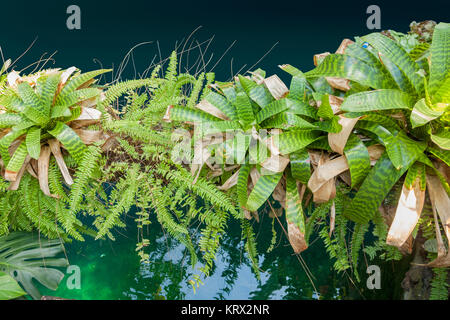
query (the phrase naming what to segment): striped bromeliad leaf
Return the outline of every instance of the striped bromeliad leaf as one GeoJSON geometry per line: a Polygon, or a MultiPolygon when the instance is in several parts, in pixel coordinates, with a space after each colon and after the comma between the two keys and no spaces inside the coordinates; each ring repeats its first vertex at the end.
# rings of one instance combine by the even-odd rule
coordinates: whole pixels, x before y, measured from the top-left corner
{"type": "Polygon", "coordinates": [[[263,108],[273,101],[274,99],[273,97],[267,89],[263,84],[257,84],[253,81],[246,78],[240,75],[239,75],[239,82],[243,87],[246,92],[251,99],[252,100],[257,103],[259,107],[263,108]]]}
{"type": "Polygon", "coordinates": [[[224,142],[224,154],[225,152],[226,163],[235,164],[241,164],[244,162],[246,154],[250,144],[251,135],[241,132],[237,132],[233,139],[229,139],[224,142]]]}
{"type": "Polygon", "coordinates": [[[427,148],[425,143],[413,140],[406,136],[406,134],[402,131],[398,132],[390,137],[385,141],[386,151],[392,163],[397,170],[401,169],[403,167],[409,167],[419,156],[427,148]]]}
{"type": "Polygon", "coordinates": [[[449,166],[450,166],[450,151],[437,148],[430,146],[426,149],[437,158],[441,160],[449,166]]]}
{"type": "Polygon", "coordinates": [[[381,90],[367,91],[353,94],[347,97],[341,105],[341,110],[351,112],[361,112],[396,109],[411,109],[414,103],[413,98],[407,94],[399,90],[389,89],[379,89],[381,90]]]}
{"type": "Polygon", "coordinates": [[[336,77],[348,79],[369,87],[376,89],[387,88],[391,88],[393,87],[389,79],[387,79],[381,71],[359,59],[349,56],[338,54],[331,54],[325,58],[323,62],[314,69],[306,73],[305,74],[307,78],[326,77],[336,77]]]}
{"type": "Polygon", "coordinates": [[[73,106],[75,104],[85,100],[93,98],[99,96],[100,92],[101,92],[99,89],[95,88],[83,88],[85,89],[80,89],[67,94],[59,99],[58,100],[58,105],[63,105],[69,107],[73,106]]]}
{"type": "Polygon", "coordinates": [[[432,96],[441,86],[450,73],[450,56],[449,52],[450,48],[450,23],[439,23],[434,29],[431,47],[431,57],[430,76],[428,86],[428,90],[432,96]]]}
{"type": "Polygon", "coordinates": [[[286,218],[288,225],[288,234],[290,242],[296,253],[298,253],[306,249],[308,245],[307,244],[304,237],[305,235],[305,220],[300,197],[295,179],[289,174],[287,174],[286,181],[286,218]]]}
{"type": "Polygon", "coordinates": [[[229,119],[234,120],[236,119],[236,112],[235,108],[232,104],[228,102],[227,98],[219,94],[214,92],[210,92],[205,98],[207,101],[216,107],[224,113],[229,119]]]}
{"type": "Polygon", "coordinates": [[[165,119],[173,121],[187,121],[197,123],[207,121],[220,121],[220,119],[213,116],[212,115],[201,110],[190,108],[183,106],[169,106],[165,119]]]}
{"type": "Polygon", "coordinates": [[[368,174],[370,170],[370,158],[369,153],[366,147],[356,134],[351,134],[348,140],[344,149],[344,153],[348,164],[351,177],[351,186],[354,187],[360,184],[368,174]]]}
{"type": "Polygon", "coordinates": [[[255,118],[252,107],[251,102],[246,93],[242,92],[239,92],[236,97],[236,99],[235,106],[237,111],[238,117],[239,120],[247,124],[253,123],[255,120],[255,118]]]}
{"type": "Polygon", "coordinates": [[[431,134],[431,140],[442,149],[446,150],[450,150],[450,131],[447,129],[445,129],[435,134],[431,134]]]}
{"type": "MultiPolygon", "coordinates": [[[[18,148],[16,150],[8,163],[6,167],[7,176],[12,176],[10,175],[16,176],[14,175],[18,173],[22,166],[28,153],[27,152],[27,147],[25,141],[22,141],[18,148]]],[[[15,180],[15,177],[14,179],[11,180],[15,180]]]]}
{"type": "Polygon", "coordinates": [[[24,104],[41,113],[45,116],[45,109],[41,103],[41,101],[39,97],[29,83],[25,82],[21,82],[17,87],[19,96],[22,100],[24,104]]]}
{"type": "Polygon", "coordinates": [[[270,103],[257,113],[256,118],[256,123],[260,123],[270,117],[280,113],[289,109],[290,106],[288,104],[286,99],[282,99],[280,100],[276,100],[270,103]]]}
{"type": "Polygon", "coordinates": [[[37,127],[31,127],[27,132],[26,139],[26,143],[27,151],[31,158],[35,159],[39,159],[41,148],[40,142],[41,136],[41,128],[37,127]]]}
{"type": "Polygon", "coordinates": [[[290,154],[290,165],[291,173],[293,178],[299,181],[303,184],[307,184],[311,176],[311,162],[309,154],[306,149],[302,149],[297,151],[290,154]]]}
{"type": "Polygon", "coordinates": [[[98,69],[100,70],[96,70],[85,73],[72,77],[64,86],[59,94],[56,99],[56,104],[62,104],[62,102],[67,96],[69,94],[73,92],[81,86],[95,77],[101,74],[112,71],[112,69],[98,69]]]}
{"type": "Polygon", "coordinates": [[[0,128],[7,128],[11,127],[24,120],[22,116],[18,114],[12,113],[2,113],[4,114],[0,114],[0,128]]]}
{"type": "Polygon", "coordinates": [[[292,128],[305,129],[316,129],[317,126],[305,120],[301,117],[294,114],[290,112],[284,112],[276,115],[271,118],[264,121],[260,124],[262,128],[273,128],[288,129],[292,128]]]}
{"type": "Polygon", "coordinates": [[[37,80],[43,79],[41,81],[37,81],[36,88],[37,93],[39,96],[41,103],[43,107],[43,113],[49,116],[51,111],[49,110],[52,104],[60,81],[61,74],[60,72],[50,75],[47,77],[42,77],[37,80]]]}
{"type": "Polygon", "coordinates": [[[445,103],[450,103],[450,74],[449,74],[438,90],[433,94],[432,101],[435,103],[440,103],[438,102],[445,103]]]}
{"type": "Polygon", "coordinates": [[[326,94],[322,96],[321,103],[317,112],[317,116],[321,118],[330,120],[331,119],[334,117],[333,109],[332,108],[329,101],[329,96],[330,95],[326,94]]]}
{"type": "Polygon", "coordinates": [[[282,100],[285,100],[289,108],[289,112],[293,113],[293,114],[306,116],[312,118],[316,118],[317,116],[317,109],[304,102],[296,100],[290,98],[286,98],[282,100]]]}
{"type": "Polygon", "coordinates": [[[387,141],[392,137],[394,131],[389,130],[385,127],[376,123],[369,121],[361,121],[365,119],[360,119],[355,126],[355,128],[367,131],[373,135],[374,135],[374,138],[384,145],[386,145],[387,141]]]}
{"type": "Polygon", "coordinates": [[[417,94],[423,94],[423,80],[416,72],[420,69],[418,65],[408,54],[402,47],[393,40],[380,33],[372,33],[361,38],[362,40],[367,42],[381,54],[380,60],[386,65],[386,58],[396,65],[403,73],[407,79],[414,87],[417,94]]]}
{"type": "Polygon", "coordinates": [[[311,143],[319,138],[319,132],[310,130],[294,130],[282,133],[278,135],[273,135],[275,144],[278,148],[281,154],[289,154],[298,150],[303,149],[311,143]]]}
{"type": "Polygon", "coordinates": [[[3,161],[4,165],[8,164],[10,160],[9,148],[14,140],[26,133],[26,130],[12,130],[0,139],[0,154],[3,161]]]}
{"type": "Polygon", "coordinates": [[[262,175],[258,180],[252,190],[249,196],[246,204],[246,208],[250,211],[257,211],[259,207],[264,204],[264,203],[269,197],[272,193],[280,180],[283,174],[282,172],[270,175],[262,175]]]}
{"type": "Polygon", "coordinates": [[[48,131],[50,134],[60,141],[63,145],[77,162],[81,161],[85,152],[87,148],[79,136],[68,126],[62,122],[58,122],[54,128],[54,129],[48,131]]]}
{"type": "Polygon", "coordinates": [[[426,98],[422,98],[424,99],[419,100],[414,106],[413,110],[412,110],[410,118],[413,129],[414,128],[424,125],[429,122],[441,116],[444,112],[442,111],[436,111],[430,108],[426,102],[426,98]]]}
{"type": "Polygon", "coordinates": [[[243,164],[240,169],[239,172],[237,186],[237,194],[239,203],[241,207],[245,207],[247,202],[248,195],[247,190],[249,174],[251,169],[251,165],[247,164],[243,164]]]}
{"type": "Polygon", "coordinates": [[[409,166],[404,166],[399,170],[395,169],[386,152],[385,152],[377,162],[363,182],[359,190],[348,206],[344,211],[344,216],[357,223],[367,223],[372,218],[386,196],[394,185],[407,170],[409,166]]]}

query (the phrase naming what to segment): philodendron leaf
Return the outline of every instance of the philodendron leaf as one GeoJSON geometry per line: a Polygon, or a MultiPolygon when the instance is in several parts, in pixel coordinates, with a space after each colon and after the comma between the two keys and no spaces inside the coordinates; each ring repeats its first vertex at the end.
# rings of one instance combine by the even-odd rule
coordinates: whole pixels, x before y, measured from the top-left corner
{"type": "Polygon", "coordinates": [[[363,182],[359,190],[344,212],[345,217],[357,223],[367,223],[372,218],[386,196],[395,184],[406,171],[408,167],[404,166],[399,170],[395,169],[386,151],[371,170],[366,178],[363,182]]]}
{"type": "Polygon", "coordinates": [[[442,149],[446,150],[450,150],[450,131],[447,129],[445,129],[435,134],[431,134],[431,140],[442,149]]]}
{"type": "Polygon", "coordinates": [[[0,300],[8,300],[17,298],[26,294],[15,280],[9,275],[4,272],[0,272],[0,300]]]}
{"type": "Polygon", "coordinates": [[[272,193],[281,178],[283,173],[281,171],[280,173],[269,175],[262,175],[258,180],[256,184],[251,192],[247,201],[246,208],[250,211],[257,211],[260,206],[267,200],[272,193]]]}
{"type": "Polygon", "coordinates": [[[38,127],[32,127],[27,131],[26,140],[26,145],[29,156],[34,159],[38,159],[40,155],[41,145],[40,147],[41,129],[38,127]]]}
{"type": "Polygon", "coordinates": [[[425,125],[427,123],[439,117],[444,113],[442,112],[436,111],[430,108],[427,104],[425,98],[424,98],[420,100],[414,105],[414,106],[413,110],[412,110],[410,118],[413,129],[414,128],[425,125]]]}
{"type": "Polygon", "coordinates": [[[51,290],[56,290],[60,281],[65,277],[63,273],[53,267],[66,267],[68,263],[67,259],[55,257],[61,253],[63,248],[59,239],[51,240],[47,240],[28,233],[18,232],[13,232],[6,236],[0,237],[0,271],[4,272],[12,276],[16,281],[20,283],[27,293],[31,295],[34,299],[39,299],[41,295],[33,282],[33,278],[51,290]]]}
{"type": "Polygon", "coordinates": [[[359,92],[349,96],[345,99],[340,108],[341,110],[349,112],[361,112],[396,109],[411,109],[413,104],[413,100],[411,96],[399,90],[391,89],[381,89],[379,90],[359,92]]]}

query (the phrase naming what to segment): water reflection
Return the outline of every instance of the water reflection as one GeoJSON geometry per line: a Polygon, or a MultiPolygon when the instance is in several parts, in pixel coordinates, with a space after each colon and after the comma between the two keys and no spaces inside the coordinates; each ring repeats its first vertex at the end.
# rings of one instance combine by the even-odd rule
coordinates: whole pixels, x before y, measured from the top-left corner
{"type": "Polygon", "coordinates": [[[216,264],[211,271],[211,276],[204,280],[204,284],[194,292],[188,281],[195,272],[189,262],[189,257],[184,247],[172,238],[167,237],[155,219],[146,231],[150,244],[146,250],[150,256],[150,264],[140,263],[135,250],[137,235],[136,229],[130,217],[127,230],[118,230],[115,241],[98,241],[88,240],[83,243],[77,242],[67,245],[67,253],[70,263],[78,265],[81,270],[81,289],[69,289],[66,284],[67,274],[56,292],[42,290],[47,294],[73,299],[335,299],[362,298],[361,290],[353,288],[345,275],[335,273],[321,241],[314,241],[310,248],[302,254],[302,258],[314,277],[309,279],[298,258],[291,249],[281,228],[275,223],[277,237],[275,246],[271,252],[267,253],[272,237],[272,219],[262,214],[260,223],[254,225],[257,238],[261,279],[258,280],[245,253],[244,244],[241,240],[241,229],[237,222],[231,223],[223,239],[216,264]]]}

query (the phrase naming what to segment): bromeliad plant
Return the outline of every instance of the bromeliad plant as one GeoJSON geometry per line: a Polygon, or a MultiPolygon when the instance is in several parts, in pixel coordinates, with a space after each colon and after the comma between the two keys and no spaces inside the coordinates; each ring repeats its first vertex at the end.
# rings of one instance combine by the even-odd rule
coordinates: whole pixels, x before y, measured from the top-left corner
{"type": "Polygon", "coordinates": [[[0,152],[5,179],[12,182],[9,189],[16,190],[25,171],[38,178],[40,187],[46,196],[55,196],[50,193],[48,182],[48,170],[51,154],[55,157],[56,161],[67,184],[71,185],[73,181],[69,173],[61,151],[61,145],[78,164],[87,150],[86,145],[102,139],[102,131],[87,131],[82,128],[99,121],[101,113],[93,108],[97,103],[102,90],[93,86],[95,82],[95,77],[110,70],[99,70],[81,74],[74,66],[66,70],[52,69],[46,70],[27,76],[21,77],[18,73],[13,71],[3,76],[0,86],[0,127],[1,131],[0,152]]]}
{"type": "MultiPolygon", "coordinates": [[[[365,223],[371,220],[393,186],[406,174],[402,190],[386,242],[401,248],[406,246],[407,251],[411,250],[411,237],[424,207],[426,186],[435,217],[437,212],[442,222],[446,236],[450,242],[450,204],[449,195],[450,134],[449,130],[450,102],[450,24],[440,23],[435,27],[431,44],[421,43],[408,52],[401,43],[379,33],[373,33],[352,41],[344,41],[341,52],[327,55],[316,68],[305,75],[309,80],[324,77],[332,83],[336,81],[346,82],[347,88],[341,90],[345,98],[340,108],[344,121],[348,122],[347,130],[364,136],[383,145],[386,151],[372,170],[368,172],[354,198],[344,212],[346,217],[356,222],[365,223]]],[[[438,259],[429,264],[435,266],[450,266],[450,258],[442,242],[436,217],[438,249],[438,259]]],[[[346,145],[352,142],[350,138],[346,145]]]]}

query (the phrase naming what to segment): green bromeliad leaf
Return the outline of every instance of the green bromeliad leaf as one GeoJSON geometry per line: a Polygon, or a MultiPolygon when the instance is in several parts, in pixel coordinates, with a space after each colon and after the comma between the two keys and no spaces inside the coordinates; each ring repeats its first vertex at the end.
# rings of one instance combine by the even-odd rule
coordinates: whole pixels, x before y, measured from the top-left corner
{"type": "Polygon", "coordinates": [[[437,158],[441,160],[449,166],[450,166],[450,151],[437,148],[431,146],[426,149],[437,158]]]}
{"type": "Polygon", "coordinates": [[[26,133],[26,130],[18,130],[16,131],[14,130],[9,132],[4,136],[0,139],[0,152],[1,158],[3,161],[4,165],[7,165],[10,160],[9,148],[13,141],[19,137],[26,133]]]}
{"type": "Polygon", "coordinates": [[[444,113],[442,112],[436,111],[432,109],[427,105],[425,97],[416,103],[411,113],[411,117],[410,118],[413,129],[414,128],[425,125],[427,123],[439,117],[444,113]]]}
{"type": "Polygon", "coordinates": [[[286,178],[286,218],[288,222],[292,223],[299,228],[300,232],[305,233],[305,219],[300,198],[295,179],[289,174],[288,174],[286,178]]]}
{"type": "Polygon", "coordinates": [[[256,116],[256,123],[260,123],[270,117],[280,113],[289,109],[289,106],[286,99],[282,99],[280,100],[276,100],[266,106],[261,110],[260,110],[256,116]]]}
{"type": "Polygon", "coordinates": [[[56,73],[48,76],[49,77],[43,77],[42,76],[43,80],[40,86],[38,81],[36,87],[36,89],[40,97],[40,100],[43,107],[43,111],[47,116],[50,115],[50,106],[52,105],[60,80],[60,73],[56,73]]]}
{"type": "Polygon", "coordinates": [[[79,136],[68,126],[62,122],[58,122],[54,128],[54,129],[48,131],[50,134],[60,141],[74,159],[79,163],[82,159],[85,152],[87,148],[79,136]]]}
{"type": "Polygon", "coordinates": [[[19,96],[22,100],[24,104],[38,110],[39,111],[45,114],[45,112],[39,97],[29,83],[25,82],[21,82],[17,87],[19,96]]]}
{"type": "Polygon", "coordinates": [[[260,206],[267,200],[274,190],[281,178],[283,174],[282,172],[277,174],[267,175],[262,175],[258,180],[256,184],[250,194],[247,201],[246,208],[250,211],[257,211],[260,206]]]}
{"type": "Polygon", "coordinates": [[[209,121],[220,121],[220,119],[213,116],[203,111],[198,109],[194,109],[183,106],[173,106],[170,110],[170,120],[175,121],[188,121],[196,123],[200,122],[209,121]]]}
{"type": "Polygon", "coordinates": [[[344,216],[357,223],[367,223],[372,218],[386,196],[395,184],[406,171],[409,167],[405,166],[399,170],[395,169],[386,152],[385,152],[372,169],[362,184],[359,190],[344,212],[344,216]]]}
{"type": "Polygon", "coordinates": [[[219,94],[214,92],[210,92],[205,98],[208,102],[215,106],[225,114],[229,119],[234,120],[236,119],[236,111],[234,106],[230,103],[228,101],[225,97],[219,94]]]}
{"type": "Polygon", "coordinates": [[[96,70],[85,73],[72,77],[65,85],[58,96],[56,100],[56,104],[63,104],[62,102],[67,96],[68,95],[77,89],[82,85],[88,81],[101,74],[108,72],[109,72],[113,69],[98,69],[100,70],[96,70]]]}
{"type": "Polygon", "coordinates": [[[332,119],[334,116],[334,114],[331,106],[329,100],[329,96],[330,95],[326,94],[322,96],[322,97],[320,106],[317,112],[317,116],[324,119],[332,119]]]}
{"type": "Polygon", "coordinates": [[[0,114],[0,128],[9,128],[13,126],[22,121],[23,121],[23,117],[21,115],[12,113],[2,113],[4,114],[0,114]]]}
{"type": "Polygon", "coordinates": [[[311,176],[311,165],[309,153],[305,148],[301,150],[297,151],[290,154],[290,163],[291,173],[294,178],[299,181],[303,184],[307,184],[311,176]]]}
{"type": "Polygon", "coordinates": [[[344,153],[346,157],[351,177],[351,186],[354,187],[360,184],[368,174],[370,170],[370,157],[367,149],[363,143],[356,134],[351,134],[349,138],[344,149],[344,153]]]}
{"type": "Polygon", "coordinates": [[[411,109],[414,102],[413,98],[407,94],[399,90],[389,89],[382,89],[378,90],[370,91],[356,93],[347,97],[342,104],[340,108],[341,110],[351,112],[361,112],[396,109],[411,109]]]}
{"type": "Polygon", "coordinates": [[[248,193],[247,192],[248,180],[251,167],[249,164],[246,164],[242,165],[239,171],[237,186],[237,194],[239,203],[241,207],[245,207],[247,202],[248,193]]]}
{"type": "Polygon", "coordinates": [[[422,142],[416,141],[409,138],[408,139],[407,135],[402,131],[393,135],[386,140],[386,151],[394,167],[398,170],[404,167],[409,167],[423,152],[426,148],[426,144],[422,142]]]}
{"type": "Polygon", "coordinates": [[[319,132],[310,130],[294,130],[282,133],[278,135],[274,139],[275,144],[278,148],[281,154],[289,154],[298,150],[303,149],[311,143],[319,138],[319,132]]]}
{"type": "Polygon", "coordinates": [[[416,92],[420,95],[423,91],[423,79],[416,73],[420,69],[416,62],[414,61],[402,47],[393,40],[384,35],[380,33],[372,33],[361,38],[369,43],[373,47],[381,54],[381,60],[386,64],[386,58],[390,60],[393,63],[401,70],[408,80],[414,87],[416,92]]]}
{"type": "Polygon", "coordinates": [[[440,87],[433,95],[432,100],[435,103],[440,103],[438,102],[445,103],[450,103],[450,74],[449,74],[440,87]]]}
{"type": "Polygon", "coordinates": [[[16,150],[8,163],[6,167],[6,171],[13,172],[18,172],[21,168],[24,162],[27,155],[27,147],[25,141],[22,141],[18,148],[16,150]]]}
{"type": "Polygon", "coordinates": [[[40,150],[41,150],[40,146],[41,130],[39,127],[32,127],[27,131],[26,140],[26,145],[29,156],[34,159],[38,159],[40,155],[40,150]]]}
{"type": "Polygon", "coordinates": [[[439,23],[434,29],[431,48],[431,60],[430,75],[428,87],[431,96],[441,87],[441,86],[450,73],[450,23],[439,23]]]}
{"type": "Polygon", "coordinates": [[[431,134],[431,140],[442,149],[446,150],[450,150],[450,131],[447,129],[445,129],[435,134],[431,134]]]}
{"type": "Polygon", "coordinates": [[[274,128],[287,129],[291,128],[306,129],[313,129],[317,128],[317,126],[292,113],[288,112],[284,112],[276,115],[271,118],[266,120],[260,124],[262,128],[274,128]]]}
{"type": "Polygon", "coordinates": [[[395,88],[389,79],[384,76],[383,72],[372,66],[367,64],[361,60],[353,57],[339,54],[331,54],[325,58],[323,62],[319,66],[305,74],[307,78],[326,77],[336,77],[345,78],[359,83],[362,85],[376,89],[387,88],[395,88]]]}
{"type": "Polygon", "coordinates": [[[255,120],[255,118],[252,107],[251,102],[246,93],[242,92],[239,92],[236,97],[236,99],[235,106],[237,111],[238,119],[244,123],[253,123],[255,120]]]}

